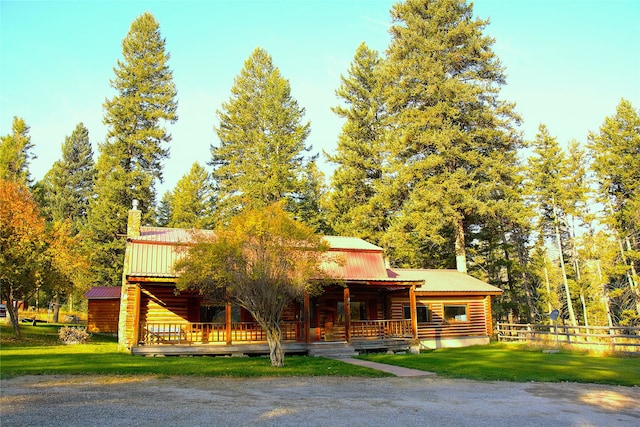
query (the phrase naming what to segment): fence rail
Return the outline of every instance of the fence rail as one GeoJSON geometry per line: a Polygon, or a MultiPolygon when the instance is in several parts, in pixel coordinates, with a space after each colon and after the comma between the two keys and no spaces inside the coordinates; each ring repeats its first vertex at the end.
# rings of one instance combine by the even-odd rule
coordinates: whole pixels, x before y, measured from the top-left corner
{"type": "Polygon", "coordinates": [[[616,352],[640,352],[640,327],[611,327],[589,326],[577,326],[546,324],[524,324],[498,323],[496,329],[499,342],[541,342],[580,346],[584,347],[589,346],[601,347],[616,352]]]}

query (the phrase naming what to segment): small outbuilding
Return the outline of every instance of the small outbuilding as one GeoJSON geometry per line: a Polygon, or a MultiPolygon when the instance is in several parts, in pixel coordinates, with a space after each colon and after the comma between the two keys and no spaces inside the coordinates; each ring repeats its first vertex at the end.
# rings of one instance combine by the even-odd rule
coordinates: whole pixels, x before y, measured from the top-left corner
{"type": "Polygon", "coordinates": [[[90,289],[84,295],[88,300],[88,318],[87,329],[89,332],[106,333],[111,333],[116,334],[118,330],[118,324],[120,301],[121,291],[121,287],[110,287],[98,286],[90,289]]]}

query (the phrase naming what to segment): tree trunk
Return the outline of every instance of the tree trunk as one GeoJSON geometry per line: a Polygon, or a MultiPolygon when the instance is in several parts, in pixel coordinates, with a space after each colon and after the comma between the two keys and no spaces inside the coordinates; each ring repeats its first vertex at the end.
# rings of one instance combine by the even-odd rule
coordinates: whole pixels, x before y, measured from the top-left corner
{"type": "Polygon", "coordinates": [[[597,274],[598,280],[601,285],[602,293],[602,301],[605,307],[607,317],[608,325],[610,329],[610,334],[614,333],[613,329],[613,323],[610,306],[609,297],[606,290],[606,283],[604,283],[602,273],[601,267],[600,260],[596,260],[597,274]]]}
{"type": "Polygon", "coordinates": [[[284,350],[282,344],[282,336],[281,329],[279,323],[270,323],[266,325],[265,329],[270,352],[270,356],[271,366],[276,367],[284,367],[284,350]]]}
{"type": "MultiPolygon", "coordinates": [[[[638,276],[636,271],[634,261],[629,259],[630,272],[627,273],[630,286],[633,292],[635,299],[636,310],[638,315],[640,316],[640,291],[637,280],[638,276]]],[[[625,239],[627,251],[631,251],[632,249],[630,241],[627,236],[625,239]]]]}
{"type": "Polygon", "coordinates": [[[577,323],[571,299],[570,289],[569,288],[564,260],[563,249],[562,242],[560,234],[560,229],[558,224],[558,220],[555,206],[553,207],[555,219],[555,231],[558,248],[563,280],[564,288],[567,300],[567,306],[570,318],[571,326],[577,326],[577,323]]]}
{"type": "Polygon", "coordinates": [[[559,255],[562,273],[563,283],[564,288],[567,302],[567,307],[569,314],[571,326],[577,326],[577,323],[573,307],[566,271],[566,269],[563,257],[562,248],[559,231],[557,229],[556,231],[558,243],[558,247],[560,251],[559,255]]]}
{"type": "Polygon", "coordinates": [[[12,289],[10,290],[7,296],[7,309],[9,313],[10,319],[16,338],[21,339],[21,333],[19,325],[18,312],[17,304],[14,302],[12,289]]]}
{"type": "Polygon", "coordinates": [[[465,242],[465,236],[463,222],[461,217],[454,220],[455,240],[455,247],[456,263],[456,267],[458,271],[463,273],[467,273],[466,255],[465,242]]]}
{"type": "Polygon", "coordinates": [[[570,233],[571,255],[575,273],[575,280],[580,288],[580,295],[579,295],[583,309],[584,324],[588,327],[587,310],[585,292],[582,281],[581,277],[581,273],[580,262],[576,243],[575,220],[573,216],[570,224],[567,223],[570,233]]]}
{"type": "Polygon", "coordinates": [[[59,303],[59,296],[57,293],[54,298],[53,305],[53,317],[52,322],[54,323],[58,323],[59,319],[60,304],[59,303]]]}
{"type": "MultiPolygon", "coordinates": [[[[588,327],[589,325],[587,311],[587,307],[585,294],[583,289],[581,287],[580,294],[580,300],[582,305],[583,311],[584,323],[585,327],[588,327]]],[[[587,333],[589,333],[588,330],[587,328],[587,333]]]]}
{"type": "Polygon", "coordinates": [[[548,270],[546,263],[546,257],[545,255],[544,263],[544,267],[545,281],[547,294],[548,302],[547,300],[548,310],[549,315],[553,310],[551,302],[551,293],[549,277],[548,270]]]}
{"type": "MultiPolygon", "coordinates": [[[[622,238],[619,233],[614,229],[616,235],[622,261],[627,269],[625,274],[631,290],[634,296],[637,314],[640,315],[640,289],[638,289],[637,274],[633,260],[628,263],[622,238]]],[[[628,236],[624,238],[627,250],[631,250],[631,245],[628,236]]],[[[609,200],[608,205],[612,216],[614,215],[614,211],[610,201],[609,200]]]]}

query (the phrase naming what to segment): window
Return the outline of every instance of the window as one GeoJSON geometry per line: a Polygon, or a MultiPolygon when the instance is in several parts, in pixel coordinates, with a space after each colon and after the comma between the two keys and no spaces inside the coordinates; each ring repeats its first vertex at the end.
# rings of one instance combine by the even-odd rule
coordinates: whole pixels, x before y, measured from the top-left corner
{"type": "MultiPolygon", "coordinates": [[[[420,305],[416,305],[417,317],[417,323],[431,323],[431,311],[428,306],[420,305]]],[[[404,305],[404,319],[411,319],[411,314],[410,305],[404,305]]]]}
{"type": "Polygon", "coordinates": [[[444,320],[448,322],[464,322],[468,321],[467,314],[467,305],[444,305],[444,320]]]}
{"type": "MultiPolygon", "coordinates": [[[[350,320],[367,320],[367,312],[366,308],[367,304],[364,302],[350,302],[350,320]]],[[[344,323],[344,302],[338,302],[337,305],[338,318],[337,321],[339,323],[344,323]]]]}
{"type": "MultiPolygon", "coordinates": [[[[226,323],[226,306],[218,306],[202,305],[200,309],[200,322],[226,323]]],[[[241,322],[241,310],[239,306],[233,304],[232,309],[232,322],[241,322]]]]}

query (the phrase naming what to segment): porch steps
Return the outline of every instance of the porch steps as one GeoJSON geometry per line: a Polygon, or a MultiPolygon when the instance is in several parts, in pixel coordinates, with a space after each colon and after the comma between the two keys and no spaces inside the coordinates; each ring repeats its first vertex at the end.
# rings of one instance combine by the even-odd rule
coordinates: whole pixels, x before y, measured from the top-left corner
{"type": "Polygon", "coordinates": [[[317,342],[310,346],[309,345],[308,355],[314,357],[346,358],[348,358],[359,355],[353,346],[345,342],[317,342]]]}

